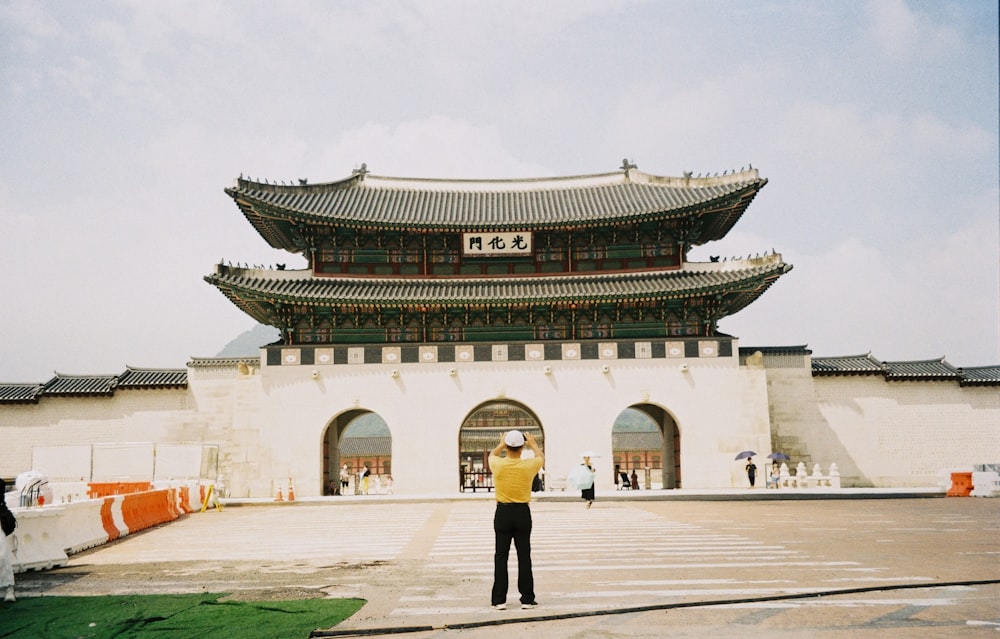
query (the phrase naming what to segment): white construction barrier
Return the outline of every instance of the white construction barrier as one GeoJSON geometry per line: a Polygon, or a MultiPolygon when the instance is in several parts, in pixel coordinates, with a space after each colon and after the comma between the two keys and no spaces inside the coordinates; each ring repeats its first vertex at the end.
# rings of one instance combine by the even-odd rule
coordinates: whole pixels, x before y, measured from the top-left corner
{"type": "Polygon", "coordinates": [[[972,471],[972,482],[973,488],[970,495],[977,497],[996,497],[1000,496],[1000,473],[993,471],[972,471]]]}
{"type": "Polygon", "coordinates": [[[31,570],[50,569],[54,567],[67,565],[68,557],[63,545],[60,522],[64,514],[63,507],[56,506],[45,508],[18,508],[13,510],[17,520],[17,527],[13,535],[8,536],[7,540],[12,550],[14,572],[19,573],[31,570]]]}
{"type": "Polygon", "coordinates": [[[94,499],[61,505],[63,515],[59,523],[64,546],[68,556],[109,542],[110,536],[102,520],[101,510],[105,499],[94,499]]]}
{"type": "MultiPolygon", "coordinates": [[[[121,538],[133,532],[172,521],[192,510],[191,506],[182,500],[180,487],[96,498],[57,505],[12,508],[18,522],[15,532],[2,543],[10,543],[15,573],[52,568],[66,565],[69,555],[121,538]],[[180,508],[183,502],[187,510],[180,508]]],[[[189,486],[183,486],[184,492],[189,492],[189,486]]]]}

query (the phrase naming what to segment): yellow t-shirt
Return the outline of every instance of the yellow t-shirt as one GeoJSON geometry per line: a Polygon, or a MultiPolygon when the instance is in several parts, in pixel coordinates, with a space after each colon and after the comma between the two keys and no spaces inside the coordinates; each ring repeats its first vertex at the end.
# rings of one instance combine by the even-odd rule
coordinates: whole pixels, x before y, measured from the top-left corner
{"type": "Polygon", "coordinates": [[[531,486],[534,478],[542,467],[545,459],[541,456],[529,458],[514,458],[489,455],[489,465],[493,478],[496,501],[502,503],[528,503],[531,498],[531,486]]]}

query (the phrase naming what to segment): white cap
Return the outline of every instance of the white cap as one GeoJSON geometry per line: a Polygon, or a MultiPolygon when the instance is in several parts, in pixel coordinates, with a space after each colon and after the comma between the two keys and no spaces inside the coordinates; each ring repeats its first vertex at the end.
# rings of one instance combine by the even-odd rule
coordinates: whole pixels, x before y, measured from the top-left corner
{"type": "Polygon", "coordinates": [[[504,441],[506,445],[512,448],[517,448],[523,446],[525,442],[525,438],[521,432],[517,430],[510,430],[505,436],[504,441]]]}

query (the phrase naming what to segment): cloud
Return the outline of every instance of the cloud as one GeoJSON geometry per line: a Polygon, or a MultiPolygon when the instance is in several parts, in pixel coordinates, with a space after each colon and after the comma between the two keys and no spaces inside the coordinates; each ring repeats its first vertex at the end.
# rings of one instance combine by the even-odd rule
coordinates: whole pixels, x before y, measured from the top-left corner
{"type": "MultiPolygon", "coordinates": [[[[981,214],[945,236],[922,236],[899,246],[878,245],[858,238],[846,238],[819,252],[779,251],[794,268],[750,307],[720,322],[720,330],[741,337],[743,345],[782,344],[809,344],[817,356],[851,355],[870,351],[882,360],[915,360],[945,356],[956,366],[986,365],[1000,361],[1000,312],[997,294],[1000,290],[1000,261],[996,241],[1000,234],[997,218],[981,214]]],[[[699,254],[745,255],[769,246],[770,240],[734,231],[715,246],[699,248],[699,254]]]]}
{"type": "Polygon", "coordinates": [[[500,131],[492,125],[478,126],[459,118],[437,115],[420,119],[403,121],[392,127],[373,123],[344,131],[332,146],[323,150],[315,166],[320,175],[348,176],[351,169],[360,167],[362,162],[375,174],[402,177],[459,178],[464,179],[544,176],[550,174],[550,170],[537,164],[520,160],[506,146],[500,131]]]}
{"type": "Polygon", "coordinates": [[[890,60],[900,61],[912,57],[923,59],[932,59],[955,49],[964,47],[961,35],[953,27],[943,24],[937,23],[927,14],[914,10],[903,0],[870,0],[866,5],[867,13],[870,19],[870,38],[890,60]]]}

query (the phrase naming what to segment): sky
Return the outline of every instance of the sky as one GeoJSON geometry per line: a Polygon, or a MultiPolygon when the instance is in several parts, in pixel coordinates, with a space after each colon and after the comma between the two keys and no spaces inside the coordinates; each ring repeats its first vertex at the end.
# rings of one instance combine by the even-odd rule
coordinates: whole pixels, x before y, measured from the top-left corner
{"type": "Polygon", "coordinates": [[[209,357],[256,324],[203,279],[221,261],[303,268],[303,258],[269,248],[223,191],[239,175],[274,181],[335,182],[363,164],[377,176],[444,178],[528,178],[613,172],[627,158],[648,174],[676,176],[756,167],[769,182],[725,239],[691,251],[693,262],[777,251],[795,267],[753,304],[718,324],[744,346],[806,346],[817,356],[871,354],[884,362],[945,358],[956,367],[1000,364],[1000,158],[998,147],[998,10],[996,0],[829,0],[462,1],[62,1],[0,0],[0,382],[42,382],[61,374],[118,374],[127,367],[183,368],[191,357],[209,357]]]}

